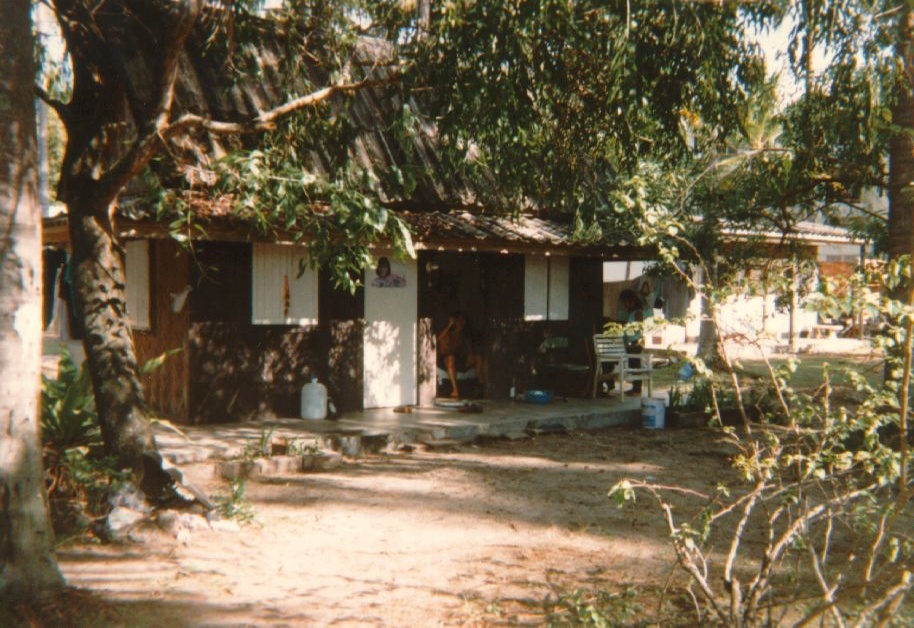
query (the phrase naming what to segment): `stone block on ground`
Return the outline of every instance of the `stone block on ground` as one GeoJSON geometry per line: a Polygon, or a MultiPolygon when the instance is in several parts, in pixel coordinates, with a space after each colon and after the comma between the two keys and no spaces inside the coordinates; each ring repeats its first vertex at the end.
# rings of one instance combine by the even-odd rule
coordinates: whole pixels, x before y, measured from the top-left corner
{"type": "Polygon", "coordinates": [[[459,447],[464,442],[454,439],[431,439],[423,441],[423,443],[428,450],[433,451],[450,451],[459,447]]]}
{"type": "Polygon", "coordinates": [[[354,457],[362,453],[362,448],[363,430],[346,430],[338,433],[328,434],[322,438],[320,446],[324,449],[340,452],[345,456],[354,457]]]}
{"type": "Polygon", "coordinates": [[[445,435],[445,439],[450,440],[454,440],[466,442],[474,440],[480,433],[480,427],[476,425],[455,425],[453,426],[448,426],[445,435]]]}
{"type": "Polygon", "coordinates": [[[231,460],[219,463],[219,474],[222,478],[230,481],[238,479],[247,479],[252,476],[253,462],[248,460],[231,460]]]}
{"type": "Polygon", "coordinates": [[[116,506],[105,518],[103,524],[103,528],[99,531],[102,538],[107,541],[114,542],[125,542],[130,540],[130,533],[134,526],[136,525],[146,517],[146,513],[123,506],[116,506]]]}
{"type": "Polygon", "coordinates": [[[532,435],[561,434],[567,433],[569,431],[567,425],[560,419],[557,420],[530,421],[527,428],[527,432],[532,435]]]}
{"type": "Polygon", "coordinates": [[[342,464],[342,455],[338,452],[327,452],[323,452],[268,457],[251,460],[238,460],[222,462],[219,466],[220,476],[227,480],[244,479],[254,480],[296,474],[306,471],[325,471],[337,468],[342,464]]]}
{"type": "Polygon", "coordinates": [[[390,440],[390,434],[386,433],[367,433],[362,435],[361,440],[361,450],[366,453],[378,453],[386,450],[390,440]]]}
{"type": "Polygon", "coordinates": [[[271,477],[294,474],[302,471],[302,456],[298,455],[287,455],[283,456],[274,456],[266,458],[258,458],[253,461],[252,475],[255,477],[271,477]]]}
{"type": "Polygon", "coordinates": [[[302,455],[301,464],[301,471],[326,471],[335,469],[340,467],[342,463],[342,454],[338,452],[320,452],[316,453],[310,453],[302,455]]]}

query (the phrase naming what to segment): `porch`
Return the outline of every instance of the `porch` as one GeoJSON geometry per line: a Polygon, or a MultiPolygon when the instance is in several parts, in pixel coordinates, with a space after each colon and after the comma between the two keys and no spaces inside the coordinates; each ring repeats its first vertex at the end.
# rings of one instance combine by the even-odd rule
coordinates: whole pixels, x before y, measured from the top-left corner
{"type": "Polygon", "coordinates": [[[620,425],[638,425],[641,417],[641,399],[612,397],[593,399],[558,399],[549,404],[541,405],[505,400],[475,402],[482,411],[471,412],[435,407],[414,407],[407,413],[388,408],[346,413],[338,420],[309,421],[296,418],[278,418],[239,423],[180,426],[186,437],[160,425],[156,426],[156,440],[164,456],[176,464],[183,464],[239,457],[248,445],[267,437],[277,441],[287,440],[340,452],[347,456],[396,450],[400,447],[418,444],[434,447],[473,441],[477,438],[520,438],[538,434],[574,430],[591,430],[620,425]]]}

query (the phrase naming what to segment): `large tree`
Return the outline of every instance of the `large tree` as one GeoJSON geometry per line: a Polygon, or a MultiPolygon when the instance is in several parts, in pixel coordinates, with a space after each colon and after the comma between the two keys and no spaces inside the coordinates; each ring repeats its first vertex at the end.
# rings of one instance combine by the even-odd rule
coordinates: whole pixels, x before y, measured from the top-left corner
{"type": "Polygon", "coordinates": [[[41,331],[41,284],[40,207],[37,194],[38,179],[35,106],[31,86],[34,79],[33,46],[29,0],[1,0],[0,7],[3,19],[0,23],[0,598],[35,599],[57,593],[63,584],[55,559],[53,531],[50,524],[39,436],[39,387],[41,331]]]}
{"type": "MultiPolygon", "coordinates": [[[[113,0],[100,6],[86,0],[55,0],[51,3],[63,35],[72,67],[72,87],[67,97],[56,100],[39,88],[39,92],[57,112],[66,128],[67,142],[58,185],[58,196],[68,208],[77,313],[82,323],[85,346],[105,448],[124,467],[133,471],[143,487],[156,492],[162,479],[126,312],[123,249],[116,232],[116,204],[125,187],[146,169],[155,157],[175,148],[175,143],[196,133],[235,134],[263,132],[274,127],[276,120],[297,110],[312,107],[338,93],[355,89],[362,85],[339,78],[338,68],[322,67],[323,84],[298,83],[311,91],[300,95],[289,93],[289,100],[245,120],[217,120],[176,108],[175,89],[181,59],[186,57],[192,38],[197,56],[208,44],[226,56],[226,67],[231,67],[234,36],[243,37],[245,30],[233,31],[235,9],[244,13],[243,3],[229,3],[221,9],[196,0],[113,0]]],[[[337,34],[342,8],[322,12],[319,8],[297,16],[310,24],[310,36],[337,34]]],[[[329,50],[338,50],[329,38],[319,42],[329,50]]]]}
{"type": "MultiPolygon", "coordinates": [[[[692,166],[694,178],[683,195],[678,218],[688,227],[690,218],[700,214],[705,220],[695,226],[693,239],[712,274],[734,261],[734,251],[723,252],[720,243],[721,223],[750,232],[780,233],[787,243],[794,239],[798,222],[821,218],[858,229],[866,235],[884,241],[886,222],[859,201],[864,189],[888,190],[892,206],[889,234],[910,252],[911,229],[902,224],[900,187],[889,180],[906,181],[903,162],[897,160],[898,146],[910,145],[911,119],[905,120],[905,84],[910,80],[903,69],[904,31],[903,7],[850,0],[802,0],[798,2],[777,1],[753,4],[750,15],[759,26],[779,27],[788,33],[784,49],[769,51],[785,59],[786,82],[794,86],[793,92],[773,99],[768,87],[754,94],[738,125],[729,128],[722,134],[707,132],[700,123],[694,135],[709,147],[692,166]],[[887,169],[886,155],[893,153],[887,169]]],[[[798,281],[795,263],[792,271],[788,266],[782,287],[795,304],[798,281]]],[[[701,345],[711,358],[716,334],[711,323],[703,328],[701,345]]],[[[782,252],[795,258],[799,253],[784,246],[782,252]]]]}

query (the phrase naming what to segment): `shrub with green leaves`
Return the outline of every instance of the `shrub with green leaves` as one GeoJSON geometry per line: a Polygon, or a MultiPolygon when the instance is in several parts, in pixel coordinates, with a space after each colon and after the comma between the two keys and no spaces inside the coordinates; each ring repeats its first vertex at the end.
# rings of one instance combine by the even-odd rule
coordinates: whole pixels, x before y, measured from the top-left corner
{"type": "MultiPolygon", "coordinates": [[[[101,455],[102,438],[95,406],[93,386],[85,363],[77,367],[66,347],[61,346],[57,378],[42,376],[41,407],[41,429],[49,497],[53,500],[69,500],[83,503],[88,514],[99,517],[108,511],[107,496],[127,480],[128,473],[117,468],[112,459],[101,455]]],[[[174,351],[169,351],[143,364],[142,372],[147,373],[159,368],[174,351]]]]}
{"type": "Polygon", "coordinates": [[[555,601],[548,604],[548,625],[555,627],[568,626],[600,628],[633,624],[633,620],[643,615],[645,609],[639,601],[640,591],[635,586],[628,586],[618,592],[612,592],[601,590],[592,591],[576,590],[571,593],[560,595],[555,601]]]}
{"type": "Polygon", "coordinates": [[[54,493],[80,501],[84,504],[87,512],[94,515],[100,515],[109,511],[108,496],[129,479],[129,473],[118,469],[113,458],[93,456],[86,447],[75,447],[65,450],[59,460],[59,472],[56,479],[58,483],[54,487],[54,493]]]}
{"type": "MultiPolygon", "coordinates": [[[[841,380],[845,389],[836,394],[836,373],[827,363],[823,365],[820,385],[810,392],[790,385],[798,361],[790,360],[777,368],[768,363],[764,403],[747,399],[739,370],[728,360],[708,383],[712,410],[733,445],[737,480],[719,484],[705,494],[633,479],[620,480],[609,493],[623,506],[643,493],[653,497],[668,527],[677,562],[688,578],[687,588],[695,601],[699,620],[729,625],[882,625],[894,621],[905,623],[903,602],[914,584],[914,538],[910,533],[914,515],[910,466],[909,422],[914,308],[882,297],[877,313],[885,329],[878,341],[888,354],[889,371],[896,368],[900,377],[875,384],[851,367],[841,380]],[[733,382],[727,389],[741,418],[735,427],[723,425],[718,383],[733,382]],[[670,498],[671,491],[696,498],[692,515],[670,498]],[[747,403],[754,403],[758,413],[747,412],[747,403]]],[[[882,284],[887,290],[897,283],[889,268],[883,268],[882,284]]]]}
{"type": "Polygon", "coordinates": [[[246,499],[246,488],[245,481],[240,478],[234,478],[231,483],[231,492],[229,496],[219,495],[215,497],[218,512],[220,516],[226,519],[234,520],[244,524],[253,523],[255,516],[252,508],[246,499]]]}
{"type": "Polygon", "coordinates": [[[99,444],[101,440],[98,418],[95,410],[94,393],[88,371],[84,364],[77,367],[67,349],[62,346],[57,379],[42,376],[41,407],[41,428],[44,447],[57,451],[62,451],[68,448],[99,444]]]}

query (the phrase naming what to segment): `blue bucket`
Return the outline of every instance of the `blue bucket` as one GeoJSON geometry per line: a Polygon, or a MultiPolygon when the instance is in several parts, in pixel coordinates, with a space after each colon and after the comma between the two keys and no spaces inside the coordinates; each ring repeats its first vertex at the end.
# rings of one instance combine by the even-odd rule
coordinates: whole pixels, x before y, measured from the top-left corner
{"type": "Polygon", "coordinates": [[[551,403],[553,399],[553,395],[551,391],[545,390],[528,390],[525,396],[525,400],[529,403],[545,405],[551,403]]]}

